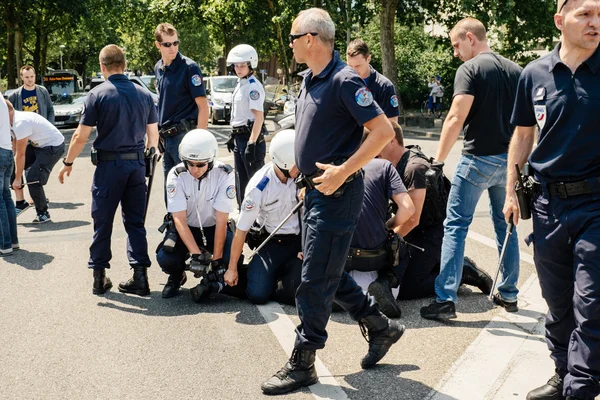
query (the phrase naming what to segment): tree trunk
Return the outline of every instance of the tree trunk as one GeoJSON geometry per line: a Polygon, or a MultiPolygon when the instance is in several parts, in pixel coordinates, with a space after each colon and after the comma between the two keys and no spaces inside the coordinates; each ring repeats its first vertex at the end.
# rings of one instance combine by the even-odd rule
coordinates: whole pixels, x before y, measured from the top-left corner
{"type": "Polygon", "coordinates": [[[33,57],[33,66],[39,76],[44,76],[46,71],[41,69],[41,30],[38,26],[35,29],[35,45],[33,57]]]}
{"type": "MultiPolygon", "coordinates": [[[[277,18],[276,26],[278,38],[280,56],[283,63],[285,81],[286,83],[290,81],[289,78],[290,73],[289,68],[289,64],[286,53],[286,48],[283,39],[280,20],[277,18]]],[[[271,12],[273,16],[280,15],[276,11],[275,5],[273,0],[268,0],[268,5],[271,12]]]]}
{"type": "Polygon", "coordinates": [[[47,62],[48,40],[48,33],[43,31],[41,40],[40,65],[40,73],[44,75],[45,75],[47,67],[47,62]]]}
{"type": "Polygon", "coordinates": [[[15,61],[18,78],[20,77],[20,71],[23,64],[23,37],[21,29],[21,25],[17,23],[15,26],[15,61]]]}
{"type": "MultiPolygon", "coordinates": [[[[383,75],[390,79],[398,91],[398,76],[395,56],[394,35],[395,15],[397,7],[397,0],[381,0],[380,27],[380,32],[382,56],[382,63],[383,75]]],[[[402,111],[402,105],[400,101],[399,107],[402,111]]]]}
{"type": "Polygon", "coordinates": [[[14,28],[16,23],[15,18],[15,10],[9,2],[7,9],[7,18],[6,22],[7,32],[7,89],[12,89],[17,87],[17,79],[15,65],[15,41],[14,28]]]}

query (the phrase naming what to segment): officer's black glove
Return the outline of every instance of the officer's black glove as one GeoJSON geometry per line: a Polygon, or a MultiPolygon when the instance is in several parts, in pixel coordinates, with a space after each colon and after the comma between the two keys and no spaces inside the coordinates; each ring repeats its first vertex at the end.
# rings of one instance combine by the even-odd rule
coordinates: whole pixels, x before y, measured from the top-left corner
{"type": "Polygon", "coordinates": [[[205,275],[208,270],[209,266],[211,265],[211,261],[212,255],[207,252],[197,254],[191,254],[187,261],[186,260],[186,265],[187,269],[193,273],[195,277],[199,278],[201,276],[205,275]]]}
{"type": "Polygon", "coordinates": [[[245,157],[247,162],[249,163],[253,163],[257,161],[256,156],[256,143],[248,143],[245,152],[245,157]]]}
{"type": "Polygon", "coordinates": [[[211,264],[213,271],[214,271],[221,268],[226,268],[226,265],[224,259],[220,258],[221,259],[213,260],[212,259],[211,264]]]}
{"type": "Polygon", "coordinates": [[[233,136],[230,136],[229,140],[226,143],[227,148],[229,152],[233,152],[235,147],[235,142],[233,136]]]}

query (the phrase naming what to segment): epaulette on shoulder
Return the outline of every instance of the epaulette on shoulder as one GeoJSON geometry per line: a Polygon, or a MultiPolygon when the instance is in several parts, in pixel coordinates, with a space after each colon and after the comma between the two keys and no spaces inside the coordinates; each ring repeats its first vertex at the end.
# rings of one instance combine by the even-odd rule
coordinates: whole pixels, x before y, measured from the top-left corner
{"type": "Polygon", "coordinates": [[[249,83],[255,83],[256,81],[254,77],[251,77],[248,79],[249,83]]]}
{"type": "Polygon", "coordinates": [[[184,166],[180,166],[175,169],[175,175],[178,176],[182,173],[187,172],[188,172],[187,168],[184,166]]]}
{"type": "Polygon", "coordinates": [[[269,178],[266,176],[264,176],[261,181],[260,181],[256,187],[262,192],[265,188],[267,185],[269,181],[269,178]]]}
{"type": "Polygon", "coordinates": [[[228,174],[229,174],[233,171],[233,167],[231,165],[227,164],[223,164],[218,166],[222,169],[228,174]]]}

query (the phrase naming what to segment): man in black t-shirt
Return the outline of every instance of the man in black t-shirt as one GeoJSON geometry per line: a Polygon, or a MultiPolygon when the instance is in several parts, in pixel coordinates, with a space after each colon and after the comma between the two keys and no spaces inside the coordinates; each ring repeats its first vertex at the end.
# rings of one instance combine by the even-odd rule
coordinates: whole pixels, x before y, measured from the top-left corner
{"type": "MultiPolygon", "coordinates": [[[[449,197],[443,237],[440,271],[435,283],[437,299],[428,306],[421,309],[422,317],[430,319],[447,319],[456,318],[455,305],[463,267],[463,258],[467,233],[480,197],[486,189],[489,193],[491,214],[496,234],[496,242],[500,244],[504,242],[507,227],[502,210],[504,204],[508,145],[514,128],[509,122],[515,98],[518,80],[522,69],[514,63],[492,52],[487,42],[485,26],[474,18],[467,18],[458,22],[449,34],[455,55],[465,62],[456,73],[452,105],[443,126],[436,160],[443,163],[464,127],[464,148],[455,172],[449,197]]],[[[510,312],[517,312],[517,284],[519,272],[519,252],[516,231],[508,240],[503,266],[503,278],[498,287],[498,292],[493,301],[510,312]]]]}
{"type": "MultiPolygon", "coordinates": [[[[405,147],[402,130],[398,124],[392,123],[396,137],[381,151],[381,157],[391,162],[396,168],[402,180],[415,207],[415,211],[411,217],[394,231],[399,234],[409,243],[415,246],[407,246],[408,256],[404,261],[404,273],[401,277],[399,299],[414,299],[435,295],[434,284],[440,270],[440,258],[443,234],[443,224],[447,199],[442,191],[432,170],[431,162],[419,154],[420,150],[413,146],[405,147]],[[423,247],[424,251],[418,249],[423,247]]],[[[489,294],[492,284],[491,276],[477,268],[471,259],[465,256],[460,283],[478,287],[484,293],[489,294]]]]}

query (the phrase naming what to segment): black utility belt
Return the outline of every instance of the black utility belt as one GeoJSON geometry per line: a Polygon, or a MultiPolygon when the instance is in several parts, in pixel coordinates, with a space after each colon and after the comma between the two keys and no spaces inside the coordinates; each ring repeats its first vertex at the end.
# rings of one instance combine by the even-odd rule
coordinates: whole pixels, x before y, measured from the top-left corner
{"type": "Polygon", "coordinates": [[[115,153],[111,152],[103,152],[99,151],[97,154],[98,161],[115,161],[118,157],[122,160],[138,160],[143,159],[142,152],[115,153]]]}
{"type": "Polygon", "coordinates": [[[383,248],[374,250],[369,250],[354,248],[350,248],[348,253],[348,257],[357,258],[372,258],[379,257],[385,255],[387,256],[387,250],[384,246],[383,248]]]}
{"type": "Polygon", "coordinates": [[[281,242],[288,243],[286,242],[296,241],[301,239],[300,235],[292,234],[277,234],[273,236],[272,240],[277,242],[281,242]]]}
{"type": "Polygon", "coordinates": [[[162,137],[170,137],[175,136],[181,133],[185,133],[193,129],[197,126],[197,120],[183,120],[176,124],[172,124],[162,127],[159,131],[159,135],[162,137]]]}
{"type": "MultiPolygon", "coordinates": [[[[325,172],[322,170],[318,170],[315,174],[307,175],[301,174],[295,181],[298,188],[305,188],[309,190],[313,189],[321,183],[314,182],[314,179],[322,175],[325,172]]],[[[331,195],[334,197],[338,197],[343,193],[345,185],[351,182],[360,175],[361,177],[364,173],[363,169],[359,169],[359,170],[349,176],[342,185],[337,191],[331,195]]]]}
{"type": "Polygon", "coordinates": [[[598,177],[576,182],[569,182],[567,183],[563,182],[549,183],[546,185],[551,196],[555,196],[560,198],[564,198],[586,194],[600,192],[600,177],[598,177]]]}

